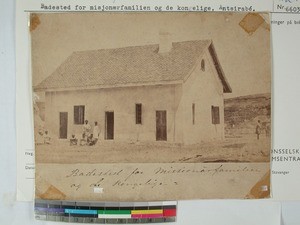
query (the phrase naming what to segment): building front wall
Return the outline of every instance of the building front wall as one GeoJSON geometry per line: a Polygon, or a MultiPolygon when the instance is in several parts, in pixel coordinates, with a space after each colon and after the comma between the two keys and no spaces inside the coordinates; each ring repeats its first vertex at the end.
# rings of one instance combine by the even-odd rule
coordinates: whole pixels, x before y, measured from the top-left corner
{"type": "Polygon", "coordinates": [[[202,56],[192,72],[183,85],[183,92],[179,107],[183,114],[183,142],[186,144],[193,144],[205,141],[222,140],[224,137],[224,109],[223,88],[219,79],[211,57],[207,50],[203,56],[202,56]],[[220,124],[212,124],[212,106],[219,107],[219,112],[220,124]],[[201,67],[201,60],[204,59],[204,72],[201,67]],[[194,105],[194,120],[193,117],[193,103],[194,105]]]}
{"type": "Polygon", "coordinates": [[[166,110],[167,114],[167,142],[181,142],[182,133],[177,133],[176,126],[176,121],[179,116],[176,112],[181,94],[181,84],[172,85],[131,87],[73,91],[46,92],[46,100],[45,127],[54,138],[59,138],[59,112],[68,112],[68,140],[74,133],[78,139],[83,132],[83,125],[78,125],[74,124],[74,106],[85,105],[85,117],[93,129],[96,120],[101,131],[100,135],[100,139],[105,140],[105,112],[114,112],[114,140],[127,142],[148,141],[156,141],[156,110],[166,110]],[[142,124],[136,124],[136,119],[135,104],[142,104],[142,124]]]}

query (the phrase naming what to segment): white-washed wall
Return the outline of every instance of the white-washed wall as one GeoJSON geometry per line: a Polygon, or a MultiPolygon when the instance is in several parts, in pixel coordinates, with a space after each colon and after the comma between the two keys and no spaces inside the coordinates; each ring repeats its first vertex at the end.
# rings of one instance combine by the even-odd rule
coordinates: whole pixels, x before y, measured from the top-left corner
{"type": "Polygon", "coordinates": [[[85,117],[93,127],[96,120],[101,130],[100,139],[104,140],[105,130],[105,111],[114,111],[114,140],[127,142],[146,141],[156,141],[156,110],[167,110],[167,142],[180,142],[181,138],[180,134],[175,132],[176,126],[179,126],[179,114],[175,114],[179,101],[178,99],[181,95],[181,85],[167,85],[159,86],[150,86],[130,87],[90,90],[70,91],[50,92],[46,93],[46,111],[45,119],[46,129],[48,129],[53,137],[58,138],[59,134],[59,112],[68,112],[68,140],[73,133],[78,137],[82,134],[82,125],[74,125],[74,105],[85,105],[85,117]],[[135,124],[135,103],[142,103],[142,124],[135,124]]]}
{"type": "Polygon", "coordinates": [[[224,109],[223,88],[219,79],[211,57],[208,51],[206,51],[202,58],[200,58],[198,63],[190,76],[183,85],[183,93],[180,108],[183,112],[184,127],[183,138],[185,144],[190,144],[199,143],[203,141],[220,140],[224,138],[224,109]],[[212,124],[211,106],[218,106],[220,114],[220,124],[212,124]],[[192,104],[195,103],[195,124],[193,124],[192,115],[192,104]],[[201,71],[201,60],[205,59],[205,71],[201,71]]]}

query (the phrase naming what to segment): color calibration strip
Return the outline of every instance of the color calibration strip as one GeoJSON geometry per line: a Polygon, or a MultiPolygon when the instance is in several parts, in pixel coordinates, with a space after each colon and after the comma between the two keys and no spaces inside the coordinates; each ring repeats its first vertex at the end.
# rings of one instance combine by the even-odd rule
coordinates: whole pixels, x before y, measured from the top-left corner
{"type": "Polygon", "coordinates": [[[126,202],[76,202],[41,200],[37,199],[35,202],[35,218],[40,220],[51,221],[69,222],[86,223],[103,224],[112,223],[110,224],[119,223],[152,223],[175,222],[176,220],[177,201],[157,202],[132,202],[134,203],[126,202]]]}

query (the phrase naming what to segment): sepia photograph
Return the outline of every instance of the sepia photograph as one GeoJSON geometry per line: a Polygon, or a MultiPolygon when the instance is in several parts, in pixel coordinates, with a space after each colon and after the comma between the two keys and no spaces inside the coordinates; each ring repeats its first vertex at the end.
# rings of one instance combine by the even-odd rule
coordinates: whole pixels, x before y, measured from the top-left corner
{"type": "MultiPolygon", "coordinates": [[[[165,165],[176,167],[189,166],[214,166],[218,169],[208,169],[208,173],[229,165],[240,169],[226,169],[227,173],[233,170],[243,176],[242,168],[244,164],[250,165],[252,172],[256,170],[261,172],[257,179],[266,175],[270,167],[271,131],[271,60],[269,15],[261,13],[152,13],[47,13],[30,15],[30,29],[31,37],[33,102],[36,173],[43,181],[43,170],[53,165],[63,169],[77,164],[92,165],[143,165],[147,167],[165,165]]],[[[80,173],[84,176],[90,173],[74,169],[65,177],[75,177],[80,173]]],[[[270,187],[268,175],[265,184],[270,187]]],[[[186,198],[199,198],[197,194],[186,198]]],[[[160,169],[155,169],[156,174],[160,174],[160,169]]],[[[175,198],[185,198],[180,196],[174,194],[175,198]]],[[[209,198],[216,195],[205,195],[209,198]]],[[[39,177],[36,184],[40,184],[39,177]]],[[[248,189],[255,185],[255,181],[248,189]]]]}

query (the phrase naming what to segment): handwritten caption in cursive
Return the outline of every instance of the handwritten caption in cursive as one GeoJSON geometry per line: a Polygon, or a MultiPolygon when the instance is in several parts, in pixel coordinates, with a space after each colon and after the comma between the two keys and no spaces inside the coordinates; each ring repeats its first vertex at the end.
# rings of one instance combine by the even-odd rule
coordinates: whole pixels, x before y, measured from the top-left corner
{"type": "Polygon", "coordinates": [[[180,184],[180,179],[176,180],[177,176],[197,175],[211,176],[211,177],[228,173],[247,173],[260,172],[260,169],[249,168],[246,166],[242,166],[238,168],[226,168],[223,164],[219,164],[214,167],[207,168],[206,166],[199,168],[195,169],[187,168],[185,166],[178,168],[174,168],[171,166],[165,167],[159,166],[150,171],[145,171],[141,168],[137,167],[131,170],[117,169],[100,170],[96,168],[85,170],[80,169],[76,168],[69,171],[65,176],[66,179],[75,180],[80,180],[80,182],[71,182],[70,187],[76,191],[80,190],[83,186],[93,188],[98,187],[102,187],[108,184],[111,188],[116,187],[126,187],[130,189],[135,189],[141,187],[149,187],[153,189],[163,186],[175,186],[180,184]],[[85,182],[85,178],[92,178],[93,182],[85,182]],[[170,177],[173,179],[166,179],[166,177],[170,177]]]}

